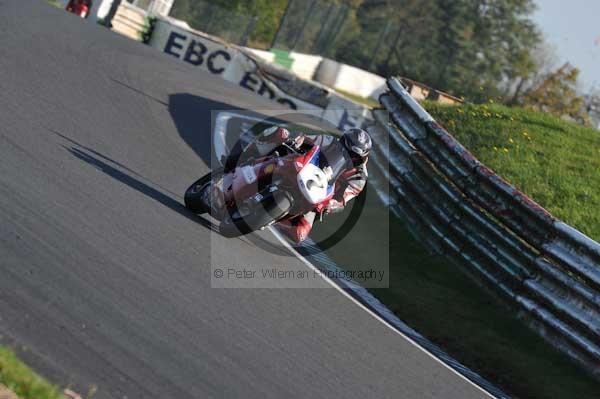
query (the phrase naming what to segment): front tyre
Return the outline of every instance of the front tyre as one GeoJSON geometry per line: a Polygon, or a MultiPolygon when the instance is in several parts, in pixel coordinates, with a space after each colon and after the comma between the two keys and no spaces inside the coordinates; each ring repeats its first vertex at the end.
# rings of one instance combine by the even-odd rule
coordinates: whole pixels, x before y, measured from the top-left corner
{"type": "Polygon", "coordinates": [[[220,224],[219,228],[221,235],[229,238],[241,236],[263,228],[278,221],[288,214],[293,204],[291,198],[288,193],[276,191],[263,198],[263,200],[255,205],[247,214],[241,215],[237,209],[225,215],[220,224]]]}
{"type": "Polygon", "coordinates": [[[208,196],[207,190],[211,188],[214,181],[221,177],[223,173],[221,169],[218,169],[204,176],[192,184],[186,191],[184,197],[184,202],[187,209],[196,214],[202,214],[210,211],[210,205],[207,200],[208,196]]]}

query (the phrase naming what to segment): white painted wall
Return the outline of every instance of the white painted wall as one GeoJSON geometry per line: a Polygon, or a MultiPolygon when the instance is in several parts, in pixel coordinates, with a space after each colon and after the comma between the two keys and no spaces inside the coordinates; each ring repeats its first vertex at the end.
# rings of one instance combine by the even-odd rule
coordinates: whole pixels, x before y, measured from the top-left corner
{"type": "MultiPolygon", "coordinates": [[[[307,80],[312,80],[315,71],[318,67],[322,59],[322,57],[314,55],[292,52],[291,51],[290,57],[294,59],[291,69],[292,72],[301,78],[307,80]]],[[[254,55],[267,62],[275,62],[275,54],[269,51],[255,49],[249,48],[245,48],[254,55]]]]}
{"type": "MultiPolygon", "coordinates": [[[[89,19],[95,20],[105,18],[108,14],[110,10],[112,4],[114,0],[93,0],[93,4],[92,11],[89,19]]],[[[151,4],[148,11],[151,13],[161,15],[167,17],[174,3],[174,0],[154,0],[151,4]]],[[[59,0],[66,2],[69,0],[59,0]]],[[[127,2],[124,0],[122,0],[122,2],[127,2]]]]}
{"type": "Polygon", "coordinates": [[[110,10],[113,0],[95,0],[94,3],[93,7],[92,12],[89,18],[93,18],[94,20],[101,19],[105,18],[108,14],[110,10]]]}
{"type": "Polygon", "coordinates": [[[269,51],[260,50],[246,47],[244,49],[248,51],[258,58],[266,62],[274,62],[275,56],[274,54],[269,51]]]}
{"type": "Polygon", "coordinates": [[[149,10],[148,11],[153,14],[156,14],[164,16],[168,16],[173,6],[174,2],[174,0],[153,0],[153,2],[149,10]]]}
{"type": "Polygon", "coordinates": [[[367,71],[351,66],[345,64],[341,64],[335,81],[333,87],[365,98],[369,97],[376,98],[386,90],[386,82],[385,78],[367,71]]]}
{"type": "Polygon", "coordinates": [[[291,71],[303,79],[308,80],[312,80],[315,72],[321,62],[323,57],[315,55],[306,54],[294,52],[291,52],[290,55],[294,60],[293,65],[292,63],[291,71]]]}
{"type": "MultiPolygon", "coordinates": [[[[94,0],[92,4],[92,8],[89,15],[88,20],[95,22],[97,21],[98,17],[98,13],[102,6],[104,2],[103,0],[94,0]]],[[[110,5],[109,3],[109,7],[110,9],[110,5]]]]}
{"type": "MultiPolygon", "coordinates": [[[[386,82],[385,78],[367,71],[318,56],[294,52],[290,52],[290,57],[294,60],[291,66],[291,72],[303,79],[316,81],[332,88],[342,90],[361,97],[377,99],[380,94],[386,91],[386,82]]],[[[252,49],[248,49],[257,56],[268,62],[274,62],[275,58],[273,53],[266,51],[252,49]]]]}

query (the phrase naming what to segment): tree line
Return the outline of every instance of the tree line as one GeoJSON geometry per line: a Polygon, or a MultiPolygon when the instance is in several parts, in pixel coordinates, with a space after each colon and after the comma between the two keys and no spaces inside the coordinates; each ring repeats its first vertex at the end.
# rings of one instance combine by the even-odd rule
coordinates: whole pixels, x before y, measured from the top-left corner
{"type": "MultiPolygon", "coordinates": [[[[397,75],[404,76],[473,102],[497,101],[510,105],[526,106],[567,117],[581,123],[589,123],[588,110],[599,101],[596,95],[581,96],[577,90],[579,71],[570,65],[555,65],[553,50],[545,41],[539,28],[532,19],[536,6],[533,0],[253,0],[212,0],[211,3],[237,14],[255,16],[256,20],[250,39],[250,46],[269,48],[274,41],[279,46],[285,46],[285,42],[275,41],[276,34],[288,27],[307,30],[301,35],[294,35],[296,50],[320,48],[325,49],[322,55],[385,76],[397,75]],[[315,8],[326,9],[323,3],[347,6],[343,28],[333,37],[327,36],[331,42],[326,46],[315,47],[308,43],[297,43],[298,36],[308,40],[325,37],[319,34],[319,30],[328,28],[319,15],[308,13],[315,8]]],[[[187,14],[193,21],[199,0],[176,0],[174,8],[178,15],[187,14]]]]}

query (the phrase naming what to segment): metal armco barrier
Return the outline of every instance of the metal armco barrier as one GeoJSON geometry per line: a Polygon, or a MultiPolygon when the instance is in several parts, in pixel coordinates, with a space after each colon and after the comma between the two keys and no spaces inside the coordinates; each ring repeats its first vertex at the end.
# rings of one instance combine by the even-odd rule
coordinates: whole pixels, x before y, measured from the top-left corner
{"type": "Polygon", "coordinates": [[[511,303],[539,334],[580,363],[595,375],[600,378],[600,245],[552,215],[480,162],[426,112],[409,94],[396,78],[388,79],[389,92],[379,98],[385,110],[373,110],[376,125],[371,128],[375,143],[388,141],[390,149],[376,148],[374,163],[380,173],[390,179],[390,205],[395,213],[406,219],[413,233],[419,237],[430,251],[445,255],[465,267],[466,271],[511,303]],[[389,159],[389,172],[382,161],[383,157],[389,159]]]}

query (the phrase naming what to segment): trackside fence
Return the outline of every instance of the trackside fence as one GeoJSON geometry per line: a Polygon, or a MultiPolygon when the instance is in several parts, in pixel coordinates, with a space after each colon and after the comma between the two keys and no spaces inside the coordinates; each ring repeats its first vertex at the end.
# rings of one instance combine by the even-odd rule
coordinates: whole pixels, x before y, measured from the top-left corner
{"type": "Polygon", "coordinates": [[[377,123],[369,129],[375,137],[374,143],[390,141],[389,148],[376,148],[373,163],[390,182],[390,207],[406,221],[413,233],[434,253],[444,255],[466,267],[466,271],[513,305],[538,333],[600,378],[600,245],[552,215],[480,162],[426,112],[409,94],[396,78],[387,81],[389,91],[379,97],[384,109],[372,111],[377,123]]]}

